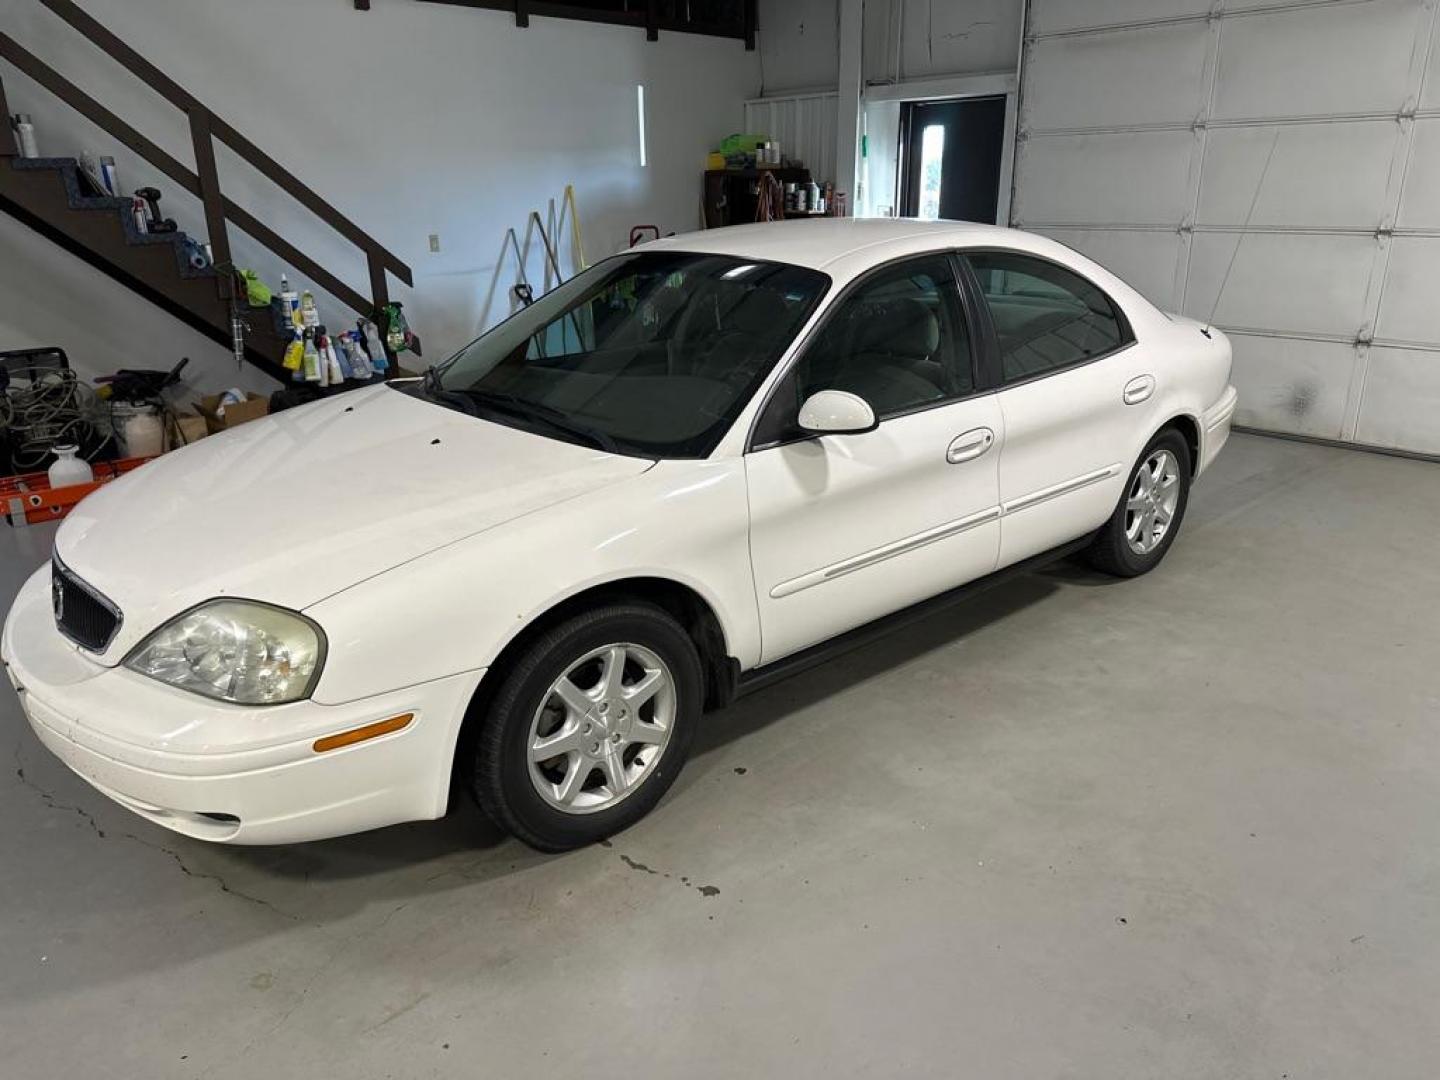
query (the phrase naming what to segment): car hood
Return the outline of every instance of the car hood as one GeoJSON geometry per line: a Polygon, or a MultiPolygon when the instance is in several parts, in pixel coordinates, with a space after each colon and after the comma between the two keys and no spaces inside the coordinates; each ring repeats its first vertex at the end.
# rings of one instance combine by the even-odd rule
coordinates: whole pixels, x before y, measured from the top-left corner
{"type": "Polygon", "coordinates": [[[111,599],[123,611],[124,623],[105,660],[115,663],[142,637],[179,612],[215,596],[239,596],[299,609],[425,553],[528,513],[647,471],[653,461],[610,454],[485,421],[387,387],[359,390],[246,424],[158,459],[94,492],[74,509],[57,534],[56,553],[73,571],[111,599]]]}

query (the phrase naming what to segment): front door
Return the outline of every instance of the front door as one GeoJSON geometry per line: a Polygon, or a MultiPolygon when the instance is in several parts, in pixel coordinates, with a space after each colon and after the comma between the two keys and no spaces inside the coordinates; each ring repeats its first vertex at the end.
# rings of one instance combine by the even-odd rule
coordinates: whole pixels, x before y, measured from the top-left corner
{"type": "Polygon", "coordinates": [[[763,662],[767,663],[994,570],[999,544],[998,458],[1004,430],[995,395],[977,394],[971,335],[950,256],[942,253],[902,260],[874,271],[838,301],[766,407],[746,462],[751,510],[751,548],[761,625],[763,662]],[[824,389],[846,390],[867,400],[880,422],[875,430],[861,434],[808,437],[794,425],[802,402],[824,389]]]}

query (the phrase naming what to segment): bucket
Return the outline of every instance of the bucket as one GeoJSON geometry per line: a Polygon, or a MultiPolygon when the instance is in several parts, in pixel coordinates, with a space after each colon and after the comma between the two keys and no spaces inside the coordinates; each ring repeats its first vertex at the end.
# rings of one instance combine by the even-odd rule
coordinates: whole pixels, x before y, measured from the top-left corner
{"type": "Polygon", "coordinates": [[[118,402],[110,405],[110,416],[113,428],[124,457],[155,457],[163,452],[164,430],[159,411],[154,405],[118,402]]]}

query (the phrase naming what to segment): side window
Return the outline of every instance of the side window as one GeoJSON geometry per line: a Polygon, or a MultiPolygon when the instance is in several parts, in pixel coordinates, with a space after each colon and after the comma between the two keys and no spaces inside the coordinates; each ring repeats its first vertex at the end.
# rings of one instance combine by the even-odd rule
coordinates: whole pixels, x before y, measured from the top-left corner
{"type": "Polygon", "coordinates": [[[1038,258],[1013,253],[979,252],[967,255],[990,311],[999,345],[1004,382],[1014,382],[1068,367],[1111,351],[1129,340],[1128,332],[1112,301],[1095,285],[1067,269],[1038,258]]]}
{"type": "Polygon", "coordinates": [[[964,396],[974,389],[971,341],[951,263],[946,255],[936,254],[898,263],[876,272],[836,305],[777,391],[756,432],[756,445],[766,445],[796,436],[798,411],[808,396],[825,389],[845,390],[867,400],[880,420],[964,396]]]}

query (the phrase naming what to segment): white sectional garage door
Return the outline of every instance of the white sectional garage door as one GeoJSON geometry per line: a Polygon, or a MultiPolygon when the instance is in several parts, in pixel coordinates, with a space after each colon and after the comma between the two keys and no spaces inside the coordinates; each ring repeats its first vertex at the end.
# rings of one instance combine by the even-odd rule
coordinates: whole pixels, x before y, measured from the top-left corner
{"type": "Polygon", "coordinates": [[[1432,47],[1437,22],[1431,0],[1034,0],[1027,28],[1013,222],[1076,247],[1131,281],[1164,309],[1213,320],[1232,336],[1242,425],[1440,455],[1440,47],[1432,47]]]}

